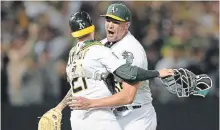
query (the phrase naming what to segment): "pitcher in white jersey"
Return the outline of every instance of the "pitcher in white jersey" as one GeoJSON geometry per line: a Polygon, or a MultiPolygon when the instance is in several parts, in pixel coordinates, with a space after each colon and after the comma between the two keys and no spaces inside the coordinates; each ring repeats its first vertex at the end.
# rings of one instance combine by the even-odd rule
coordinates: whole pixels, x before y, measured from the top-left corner
{"type": "MultiPolygon", "coordinates": [[[[93,25],[89,15],[85,11],[81,12],[78,12],[71,16],[69,22],[73,37],[77,39],[77,45],[70,50],[68,64],[66,68],[67,77],[70,84],[71,88],[68,93],[60,104],[58,104],[56,108],[58,111],[62,111],[66,105],[66,98],[70,96],[81,96],[92,99],[97,99],[107,97],[111,95],[111,93],[105,83],[105,78],[111,73],[117,76],[124,81],[123,84],[130,85],[125,83],[126,82],[137,82],[156,77],[164,77],[168,76],[173,75],[173,70],[169,69],[166,69],[158,71],[155,70],[151,71],[142,69],[136,66],[131,66],[130,64],[126,64],[121,58],[121,60],[116,56],[112,52],[109,48],[105,47],[99,42],[94,40],[94,25],[93,25]]],[[[100,108],[93,108],[86,110],[75,110],[71,111],[71,126],[73,130],[91,130],[91,128],[95,130],[121,130],[121,128],[117,121],[115,116],[112,111],[111,107],[104,107],[100,108]]]]}
{"type": "MultiPolygon", "coordinates": [[[[73,109],[77,106],[80,109],[86,109],[95,107],[112,106],[116,106],[120,105],[129,104],[124,106],[116,108],[116,114],[119,122],[123,130],[156,130],[157,123],[157,119],[155,110],[152,104],[152,100],[151,93],[149,86],[149,81],[145,80],[147,81],[133,83],[133,86],[123,85],[122,87],[117,84],[119,88],[124,88],[120,92],[110,97],[97,100],[92,100],[82,97],[78,97],[74,98],[79,102],[69,102],[69,106],[73,109]]],[[[129,64],[135,65],[139,67],[144,69],[148,69],[148,63],[146,54],[142,46],[128,30],[130,25],[131,17],[131,13],[129,9],[125,5],[116,3],[118,4],[113,4],[109,6],[106,15],[101,15],[106,18],[105,26],[107,38],[101,41],[104,45],[110,47],[111,49],[118,58],[124,60],[129,64]]]]}

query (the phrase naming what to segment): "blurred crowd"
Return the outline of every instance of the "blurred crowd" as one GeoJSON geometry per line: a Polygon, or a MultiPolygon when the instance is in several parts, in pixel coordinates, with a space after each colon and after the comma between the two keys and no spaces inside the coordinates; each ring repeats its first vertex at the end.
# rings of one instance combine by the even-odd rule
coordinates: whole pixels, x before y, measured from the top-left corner
{"type": "MultiPolygon", "coordinates": [[[[69,89],[69,85],[66,79],[65,68],[68,57],[69,50],[77,43],[71,36],[68,20],[71,14],[81,10],[86,11],[90,14],[96,27],[96,39],[99,40],[105,38],[104,18],[100,17],[101,14],[105,14],[108,6],[113,2],[107,1],[103,2],[63,1],[36,2],[28,1],[21,2],[3,1],[1,4],[1,94],[2,102],[17,106],[25,106],[35,104],[39,104],[52,101],[60,101],[69,89]]],[[[149,69],[174,68],[178,68],[182,67],[190,70],[196,74],[206,73],[213,79],[213,87],[208,96],[218,97],[219,87],[219,2],[157,2],[140,2],[124,1],[123,3],[127,5],[132,13],[132,21],[130,29],[131,33],[141,42],[146,51],[149,64],[149,69]]],[[[151,87],[153,95],[157,100],[164,103],[178,99],[169,93],[161,84],[158,80],[151,80],[151,87]]]]}

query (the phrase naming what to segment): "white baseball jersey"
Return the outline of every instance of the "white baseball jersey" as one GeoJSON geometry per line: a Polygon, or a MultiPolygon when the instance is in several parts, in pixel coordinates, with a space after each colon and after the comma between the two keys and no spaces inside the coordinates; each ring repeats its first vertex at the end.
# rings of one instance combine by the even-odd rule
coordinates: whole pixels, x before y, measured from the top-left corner
{"type": "MultiPolygon", "coordinates": [[[[148,63],[145,51],[141,44],[135,38],[129,31],[128,34],[121,40],[114,44],[111,48],[111,49],[114,53],[119,59],[123,59],[126,61],[124,62],[130,63],[133,65],[137,66],[146,70],[148,69],[148,63]]],[[[133,102],[132,105],[140,105],[149,103],[152,101],[151,92],[149,86],[149,81],[147,80],[142,82],[141,81],[141,85],[137,92],[137,93],[133,102]]],[[[107,42],[107,38],[101,41],[104,45],[107,42]]]]}
{"type": "MultiPolygon", "coordinates": [[[[132,104],[129,104],[133,106],[136,105],[142,105],[142,107],[137,109],[131,109],[131,107],[129,107],[130,109],[118,113],[118,121],[123,130],[135,130],[133,129],[142,130],[156,130],[157,122],[156,113],[154,108],[152,104],[151,105],[152,99],[151,94],[149,86],[149,81],[143,81],[137,92],[134,100],[132,104]]],[[[133,35],[129,32],[123,39],[112,45],[111,49],[116,55],[120,59],[124,59],[126,62],[144,69],[148,69],[148,63],[145,51],[140,43],[135,39],[133,35]]],[[[106,43],[108,39],[105,39],[100,42],[105,43],[106,43]]],[[[128,106],[130,105],[125,105],[128,106]]]]}
{"type": "Polygon", "coordinates": [[[81,62],[83,72],[84,71],[88,71],[94,75],[98,75],[104,73],[112,73],[120,66],[124,64],[124,62],[120,60],[114,55],[112,53],[110,49],[103,46],[97,45],[90,46],[86,52],[83,60],[80,61],[74,53],[79,50],[81,45],[79,44],[83,44],[82,42],[77,44],[76,48],[77,49],[73,48],[70,50],[68,63],[66,69],[67,76],[71,86],[72,86],[73,92],[73,96],[82,96],[88,98],[94,99],[95,98],[100,98],[108,96],[112,95],[111,94],[111,93],[105,84],[103,80],[95,80],[92,78],[87,78],[81,77],[77,78],[76,66],[77,62],[81,62]]]}
{"type": "MultiPolygon", "coordinates": [[[[87,72],[91,73],[94,77],[104,73],[114,72],[118,67],[124,64],[124,62],[120,60],[115,56],[112,53],[110,49],[103,46],[97,45],[93,45],[88,47],[86,51],[81,51],[82,53],[77,53],[82,47],[85,44],[81,42],[77,44],[76,48],[73,48],[70,50],[68,64],[66,68],[66,72],[68,77],[68,80],[72,88],[72,92],[73,96],[81,96],[92,99],[106,97],[112,95],[111,93],[105,84],[103,80],[98,80],[91,78],[79,77],[81,72],[87,72]],[[77,58],[80,56],[84,57],[83,60],[77,58]]],[[[97,109],[83,110],[75,110],[71,111],[71,115],[70,119],[72,130],[89,130],[93,129],[100,130],[106,129],[107,130],[122,130],[115,116],[110,108],[95,108],[97,109]]]]}

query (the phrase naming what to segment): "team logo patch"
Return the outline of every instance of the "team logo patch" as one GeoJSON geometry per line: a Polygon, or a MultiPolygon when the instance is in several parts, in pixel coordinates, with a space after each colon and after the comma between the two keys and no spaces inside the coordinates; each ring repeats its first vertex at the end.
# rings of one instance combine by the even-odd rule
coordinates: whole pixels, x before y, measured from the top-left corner
{"type": "Polygon", "coordinates": [[[133,63],[133,59],[134,59],[133,53],[126,51],[125,50],[122,54],[123,58],[126,59],[126,63],[131,64],[133,63]]]}
{"type": "Polygon", "coordinates": [[[80,30],[85,28],[85,23],[79,23],[80,29],[79,27],[80,30]]]}

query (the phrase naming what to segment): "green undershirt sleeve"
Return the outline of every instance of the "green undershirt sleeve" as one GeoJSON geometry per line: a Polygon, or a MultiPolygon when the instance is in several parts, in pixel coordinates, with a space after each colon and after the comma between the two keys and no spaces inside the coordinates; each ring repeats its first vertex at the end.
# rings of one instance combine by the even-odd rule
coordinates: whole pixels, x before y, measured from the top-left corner
{"type": "Polygon", "coordinates": [[[137,82],[147,80],[158,77],[159,76],[159,72],[156,70],[147,70],[140,68],[136,66],[132,66],[129,64],[125,64],[116,69],[113,73],[120,78],[127,82],[137,82]]]}

